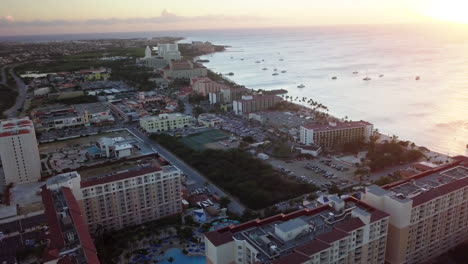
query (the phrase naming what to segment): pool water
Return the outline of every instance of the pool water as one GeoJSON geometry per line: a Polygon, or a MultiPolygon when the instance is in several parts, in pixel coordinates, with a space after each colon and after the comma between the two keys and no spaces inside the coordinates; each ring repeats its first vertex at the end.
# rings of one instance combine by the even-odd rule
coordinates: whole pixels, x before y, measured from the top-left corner
{"type": "Polygon", "coordinates": [[[187,256],[182,253],[181,249],[175,248],[171,248],[166,251],[164,255],[164,260],[157,263],[160,264],[171,264],[167,259],[171,257],[174,258],[174,262],[171,263],[174,264],[205,264],[206,262],[206,257],[204,256],[187,256]]]}

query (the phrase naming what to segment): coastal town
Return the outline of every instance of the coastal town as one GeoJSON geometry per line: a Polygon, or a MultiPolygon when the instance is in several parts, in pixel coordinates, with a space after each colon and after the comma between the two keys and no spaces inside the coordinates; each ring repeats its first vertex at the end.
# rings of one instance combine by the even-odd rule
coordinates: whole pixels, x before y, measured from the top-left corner
{"type": "Polygon", "coordinates": [[[314,98],[289,96],[287,90],[257,90],[235,83],[229,77],[236,73],[218,73],[208,68],[209,62],[200,56],[225,51],[228,47],[204,41],[184,42],[183,37],[156,37],[148,39],[88,40],[41,43],[0,42],[0,158],[0,263],[208,263],[213,264],[236,263],[386,263],[421,263],[437,257],[450,258],[443,254],[466,239],[467,221],[463,216],[468,194],[468,158],[464,156],[448,156],[393,136],[384,135],[370,122],[331,115],[327,106],[314,98]]]}

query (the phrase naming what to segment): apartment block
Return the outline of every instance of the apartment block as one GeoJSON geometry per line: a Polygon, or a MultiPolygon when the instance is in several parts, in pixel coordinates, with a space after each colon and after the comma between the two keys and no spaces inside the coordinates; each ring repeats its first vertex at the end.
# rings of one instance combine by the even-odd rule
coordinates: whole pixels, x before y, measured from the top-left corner
{"type": "Polygon", "coordinates": [[[309,264],[342,263],[384,263],[389,215],[354,198],[341,199],[336,196],[328,196],[328,203],[314,209],[305,209],[285,215],[281,214],[261,220],[255,220],[235,226],[226,227],[205,234],[207,264],[309,264]]]}
{"type": "Polygon", "coordinates": [[[202,77],[200,78],[192,78],[191,80],[191,84],[193,91],[194,92],[201,95],[206,96],[210,93],[216,93],[220,91],[222,90],[220,89],[229,89],[229,86],[214,81],[207,77],[202,77]]]}
{"type": "Polygon", "coordinates": [[[48,181],[47,185],[57,188],[61,186],[72,189],[83,213],[84,218],[89,227],[93,231],[100,229],[105,230],[117,230],[129,226],[137,225],[168,216],[181,213],[182,209],[181,199],[181,174],[180,170],[164,161],[154,157],[148,157],[131,161],[127,159],[118,171],[103,169],[107,173],[100,175],[96,175],[96,170],[100,171],[100,168],[91,169],[91,171],[75,172],[67,173],[55,176],[48,181]]]}
{"type": "Polygon", "coordinates": [[[171,114],[161,114],[157,116],[147,116],[140,119],[140,125],[146,132],[150,133],[154,133],[172,130],[180,128],[188,127],[191,123],[191,116],[185,115],[178,113],[173,113],[171,114]]]}
{"type": "Polygon", "coordinates": [[[362,197],[363,201],[389,214],[390,218],[387,244],[386,261],[391,264],[409,264],[424,263],[444,253],[468,239],[468,157],[459,156],[455,158],[456,162],[428,170],[401,181],[381,187],[374,185],[367,187],[362,197]]]}
{"type": "Polygon", "coordinates": [[[4,182],[7,184],[12,183],[23,183],[34,182],[40,179],[41,175],[41,165],[38,147],[34,126],[30,119],[28,117],[4,120],[0,121],[0,154],[5,176],[4,182]]]}
{"type": "Polygon", "coordinates": [[[322,147],[323,148],[332,148],[336,145],[361,140],[368,142],[373,132],[373,124],[363,121],[351,121],[349,122],[345,122],[322,124],[312,124],[301,126],[300,131],[300,143],[306,145],[314,144],[322,147]]]}
{"type": "Polygon", "coordinates": [[[241,97],[241,100],[237,100],[233,101],[233,109],[234,113],[240,115],[247,114],[258,111],[266,110],[274,105],[279,102],[283,100],[281,97],[273,95],[245,95],[241,97]]]}

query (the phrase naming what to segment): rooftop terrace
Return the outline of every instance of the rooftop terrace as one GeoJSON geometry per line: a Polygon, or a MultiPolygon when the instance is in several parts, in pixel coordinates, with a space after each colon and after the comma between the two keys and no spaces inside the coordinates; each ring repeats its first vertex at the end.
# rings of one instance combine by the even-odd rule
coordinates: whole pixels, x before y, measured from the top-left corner
{"type": "Polygon", "coordinates": [[[256,220],[239,225],[229,227],[205,234],[206,236],[216,247],[234,240],[242,240],[246,241],[258,251],[257,257],[261,263],[269,263],[274,260],[291,254],[299,249],[306,250],[310,253],[321,248],[325,245],[325,248],[330,247],[330,243],[341,239],[349,235],[348,233],[365,225],[359,216],[369,217],[371,222],[376,221],[388,216],[388,215],[369,206],[353,198],[348,198],[344,201],[335,196],[331,204],[325,205],[312,210],[306,209],[286,215],[282,214],[261,220],[256,220]],[[339,205],[341,201],[343,204],[339,205]]]}
{"type": "Polygon", "coordinates": [[[389,195],[394,198],[401,201],[406,201],[413,200],[413,207],[437,197],[467,186],[468,186],[468,162],[463,160],[467,158],[465,157],[453,163],[437,167],[415,175],[407,179],[384,186],[383,189],[375,186],[368,189],[370,190],[368,191],[382,195],[389,195]]]}

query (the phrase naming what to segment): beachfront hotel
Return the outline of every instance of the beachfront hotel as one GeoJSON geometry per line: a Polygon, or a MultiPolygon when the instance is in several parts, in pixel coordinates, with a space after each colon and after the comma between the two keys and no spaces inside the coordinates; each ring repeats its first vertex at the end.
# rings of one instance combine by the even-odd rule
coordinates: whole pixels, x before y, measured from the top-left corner
{"type": "Polygon", "coordinates": [[[374,185],[367,187],[362,197],[363,201],[389,214],[390,218],[386,255],[386,262],[392,264],[411,264],[422,263],[435,258],[468,239],[468,157],[458,156],[456,162],[428,170],[401,181],[381,187],[374,185]]]}
{"type": "Polygon", "coordinates": [[[0,155],[5,177],[4,184],[17,183],[15,184],[34,182],[39,180],[41,176],[41,166],[37,140],[33,124],[27,116],[23,118],[11,119],[0,121],[0,155]]]}
{"type": "Polygon", "coordinates": [[[314,144],[324,148],[333,148],[337,144],[341,144],[361,140],[368,142],[373,132],[373,124],[363,121],[351,121],[349,122],[331,122],[327,124],[312,124],[301,126],[300,131],[300,143],[306,145],[314,144]]]}
{"type": "Polygon", "coordinates": [[[230,89],[230,87],[224,84],[216,82],[207,77],[202,77],[200,78],[191,78],[190,83],[192,87],[194,93],[196,93],[204,96],[208,96],[209,93],[216,93],[220,91],[222,89],[230,89]]]}
{"type": "Polygon", "coordinates": [[[208,264],[302,264],[335,263],[384,263],[389,215],[354,198],[341,199],[336,196],[328,196],[327,203],[317,208],[300,210],[286,215],[282,214],[274,216],[261,220],[255,220],[235,226],[226,227],[218,230],[205,233],[206,255],[208,264]]]}
{"type": "Polygon", "coordinates": [[[247,114],[258,111],[266,110],[283,100],[281,97],[274,95],[243,95],[240,100],[233,101],[233,110],[235,114],[240,115],[247,114]]]}
{"type": "Polygon", "coordinates": [[[46,184],[52,188],[67,187],[72,189],[83,213],[83,216],[91,231],[102,230],[117,230],[122,228],[141,224],[161,218],[181,213],[182,209],[181,199],[181,171],[160,158],[152,157],[146,157],[134,160],[127,160],[105,167],[86,169],[82,171],[60,174],[48,180],[46,184]],[[112,170],[115,166],[120,168],[112,170]]]}

